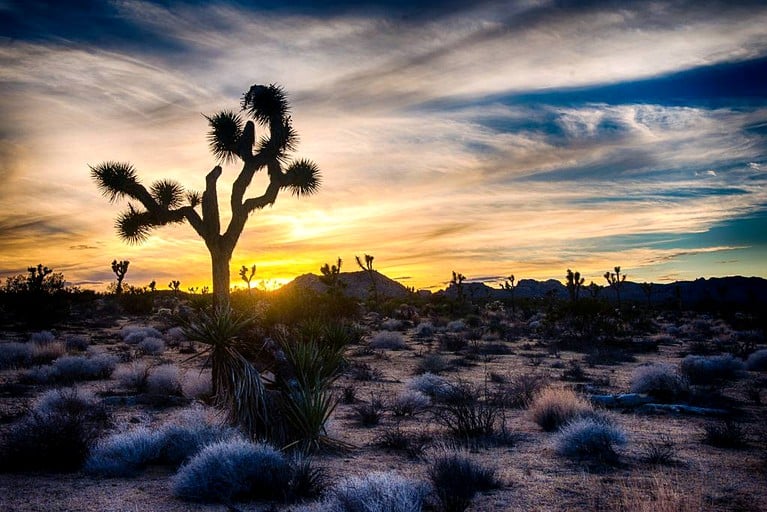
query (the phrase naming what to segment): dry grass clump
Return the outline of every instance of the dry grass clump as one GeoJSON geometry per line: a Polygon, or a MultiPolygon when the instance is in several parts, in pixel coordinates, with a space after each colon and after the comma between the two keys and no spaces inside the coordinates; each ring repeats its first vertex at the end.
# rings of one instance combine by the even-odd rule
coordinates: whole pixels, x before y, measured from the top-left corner
{"type": "Polygon", "coordinates": [[[592,405],[569,388],[549,387],[544,389],[534,397],[528,408],[531,419],[545,431],[550,432],[554,431],[575,418],[593,413],[592,405]]]}
{"type": "Polygon", "coordinates": [[[369,344],[370,348],[377,350],[381,350],[385,349],[392,350],[403,350],[408,348],[407,344],[401,333],[394,331],[381,331],[372,338],[369,344]]]}
{"type": "Polygon", "coordinates": [[[672,402],[687,395],[689,391],[689,387],[687,382],[683,377],[678,374],[673,366],[666,364],[654,364],[637,367],[633,372],[631,378],[631,392],[646,394],[662,402],[672,402]]]}
{"type": "Polygon", "coordinates": [[[669,476],[661,473],[654,475],[648,479],[630,479],[620,485],[620,494],[615,503],[611,503],[611,510],[618,512],[700,512],[709,509],[710,504],[706,502],[701,487],[690,489],[681,489],[674,484],[669,476]]]}

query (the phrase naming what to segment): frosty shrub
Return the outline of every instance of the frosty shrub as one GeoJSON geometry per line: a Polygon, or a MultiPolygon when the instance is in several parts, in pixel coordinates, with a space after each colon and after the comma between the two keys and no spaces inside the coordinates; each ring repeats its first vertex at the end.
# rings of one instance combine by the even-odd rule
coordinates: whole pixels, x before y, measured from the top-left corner
{"type": "Polygon", "coordinates": [[[403,350],[408,348],[408,347],[401,333],[388,331],[380,331],[370,341],[369,345],[372,349],[381,350],[379,349],[398,350],[403,350]]]}
{"type": "Polygon", "coordinates": [[[282,454],[267,444],[256,444],[240,439],[234,439],[210,444],[192,458],[187,464],[181,467],[173,479],[172,486],[174,495],[188,501],[215,503],[227,503],[247,499],[272,499],[281,497],[287,492],[290,482],[291,472],[289,463],[282,454]]]}
{"type": "Polygon", "coordinates": [[[413,417],[426,410],[431,404],[430,398],[418,390],[406,389],[395,397],[390,406],[393,415],[397,417],[413,417]]]}
{"type": "Polygon", "coordinates": [[[76,389],[67,390],[51,390],[40,396],[33,406],[28,415],[12,426],[5,437],[4,443],[0,448],[0,471],[73,471],[79,469],[93,444],[110,422],[109,416],[103,406],[90,395],[76,389]]]}
{"type": "Polygon", "coordinates": [[[592,413],[594,409],[586,400],[578,396],[575,392],[568,388],[548,387],[539,392],[529,405],[529,412],[532,420],[540,426],[544,431],[551,432],[574,419],[592,413]]]}
{"type": "Polygon", "coordinates": [[[432,323],[428,322],[420,322],[416,327],[414,331],[415,336],[421,338],[426,338],[430,337],[434,335],[434,327],[432,323]]]}
{"type": "Polygon", "coordinates": [[[563,427],[557,434],[555,440],[556,452],[560,455],[574,459],[587,459],[602,462],[613,462],[617,460],[617,454],[614,448],[627,444],[626,435],[620,427],[614,425],[604,417],[582,417],[574,420],[563,427]]]}
{"type": "Polygon", "coordinates": [[[30,342],[40,344],[45,344],[53,342],[55,339],[55,335],[49,331],[39,331],[41,332],[32,333],[29,340],[30,342]]]}
{"type": "Polygon", "coordinates": [[[762,349],[754,352],[749,355],[747,359],[745,364],[746,368],[750,371],[767,371],[767,349],[762,349]]]}
{"type": "Polygon", "coordinates": [[[381,329],[388,331],[397,331],[402,329],[403,325],[402,321],[395,319],[385,319],[381,324],[381,329]]]}
{"type": "Polygon", "coordinates": [[[39,342],[32,342],[32,359],[35,364],[44,364],[49,363],[66,354],[66,347],[64,343],[59,341],[52,341],[43,343],[39,342]]]}
{"type": "Polygon", "coordinates": [[[18,368],[30,366],[32,359],[33,349],[32,344],[16,342],[8,342],[6,343],[0,343],[0,370],[11,368],[18,368]]]}
{"type": "Polygon", "coordinates": [[[461,320],[456,320],[448,323],[446,327],[447,331],[452,332],[460,332],[465,331],[466,327],[465,323],[461,320]]]}
{"type": "Polygon", "coordinates": [[[90,345],[89,341],[85,337],[78,335],[69,335],[64,338],[65,342],[66,350],[70,351],[83,352],[87,350],[90,345]]]}
{"type": "Polygon", "coordinates": [[[63,356],[55,360],[51,365],[34,368],[27,372],[24,377],[26,380],[43,384],[56,382],[69,383],[80,381],[105,379],[110,377],[118,362],[118,358],[110,354],[97,354],[91,357],[81,355],[63,356]]]}
{"type": "Polygon", "coordinates": [[[677,373],[676,369],[672,366],[667,364],[651,364],[637,367],[633,372],[631,378],[631,392],[646,394],[662,402],[672,402],[687,395],[689,390],[688,385],[685,379],[677,373]]]}
{"type": "Polygon", "coordinates": [[[438,374],[451,368],[452,365],[448,358],[440,354],[436,354],[428,354],[421,358],[416,366],[415,373],[419,374],[428,373],[438,374]]]}
{"type": "Polygon", "coordinates": [[[99,442],[92,451],[85,465],[85,471],[90,474],[105,477],[121,477],[134,476],[159,457],[161,433],[142,427],[137,429],[122,433],[113,435],[99,442]]]}
{"type": "Polygon", "coordinates": [[[727,380],[736,378],[740,372],[744,369],[744,365],[742,361],[729,354],[725,355],[709,356],[688,355],[680,362],[680,370],[692,384],[707,384],[717,380],[727,380]]]}
{"type": "Polygon", "coordinates": [[[418,391],[434,399],[440,399],[444,397],[449,393],[451,386],[450,382],[446,379],[437,375],[430,373],[424,373],[424,374],[414,377],[406,383],[406,389],[411,390],[418,391]]]}
{"type": "Polygon", "coordinates": [[[151,355],[157,355],[162,354],[165,350],[165,344],[163,340],[158,338],[151,337],[147,337],[140,341],[137,345],[138,350],[144,354],[151,355]]]}
{"type": "Polygon", "coordinates": [[[127,344],[138,344],[146,338],[151,337],[162,339],[162,333],[158,330],[151,327],[130,325],[126,325],[120,330],[120,335],[127,344]]]}
{"type": "Polygon", "coordinates": [[[423,501],[427,491],[426,487],[423,483],[411,480],[392,472],[374,472],[361,477],[351,477],[344,480],[330,491],[330,496],[323,502],[318,510],[325,512],[419,512],[422,508],[423,501]]]}
{"type": "Polygon", "coordinates": [[[147,386],[147,382],[149,375],[149,368],[146,363],[138,361],[131,364],[118,367],[113,374],[113,378],[117,380],[121,387],[140,393],[146,392],[147,386]]]}
{"type": "Polygon", "coordinates": [[[212,379],[210,371],[189,370],[185,373],[181,383],[183,396],[190,399],[202,400],[206,400],[212,396],[212,379]]]}
{"type": "Polygon", "coordinates": [[[182,387],[179,375],[179,370],[175,365],[169,364],[158,366],[151,370],[147,379],[147,392],[154,395],[175,396],[180,396],[182,393],[182,387]]]}

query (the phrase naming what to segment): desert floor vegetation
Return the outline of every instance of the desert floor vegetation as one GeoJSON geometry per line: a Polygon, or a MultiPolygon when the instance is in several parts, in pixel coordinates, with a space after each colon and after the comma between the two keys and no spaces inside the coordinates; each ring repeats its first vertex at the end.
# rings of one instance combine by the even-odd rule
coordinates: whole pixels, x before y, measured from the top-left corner
{"type": "Polygon", "coordinates": [[[341,313],[326,304],[333,297],[307,292],[303,298],[261,294],[231,296],[239,319],[247,317],[233,342],[217,347],[233,357],[225,372],[237,372],[246,366],[261,386],[249,396],[211,364],[211,343],[187,339],[184,328],[205,305],[199,296],[158,295],[151,313],[130,314],[118,305],[75,317],[44,331],[9,325],[0,334],[0,509],[20,512],[36,510],[215,511],[226,510],[345,511],[668,510],[755,511],[767,508],[767,439],[764,361],[767,345],[754,317],[659,309],[638,312],[628,305],[620,326],[592,338],[574,330],[583,324],[568,304],[516,300],[514,311],[505,303],[453,303],[410,296],[408,306],[380,304],[377,312],[362,304],[341,313]],[[222,401],[213,396],[213,374],[231,395],[222,401]],[[247,416],[249,403],[233,404],[257,395],[258,417],[247,416]],[[251,417],[250,430],[237,422],[251,417]]]}

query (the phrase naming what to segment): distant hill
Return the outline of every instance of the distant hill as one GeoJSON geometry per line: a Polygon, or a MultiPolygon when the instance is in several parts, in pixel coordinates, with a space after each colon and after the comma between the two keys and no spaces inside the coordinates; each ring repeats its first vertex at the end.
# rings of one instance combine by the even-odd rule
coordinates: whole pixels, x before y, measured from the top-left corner
{"type": "MultiPolygon", "coordinates": [[[[681,281],[668,284],[653,283],[651,291],[651,301],[655,303],[674,302],[679,297],[683,304],[689,305],[707,301],[723,302],[739,304],[754,303],[767,304],[767,280],[759,277],[732,276],[721,278],[700,278],[693,281],[681,281]]],[[[516,298],[539,298],[552,294],[558,298],[564,299],[569,296],[565,284],[553,279],[542,281],[523,279],[518,282],[515,292],[516,298]]],[[[344,293],[348,296],[363,300],[367,297],[370,285],[369,276],[363,271],[340,273],[340,280],[347,284],[344,293]]],[[[464,294],[469,298],[477,300],[486,299],[494,300],[510,298],[511,294],[509,291],[491,287],[481,283],[463,283],[464,294]]],[[[375,271],[376,281],[379,295],[383,298],[406,298],[409,292],[405,286],[375,271]]],[[[293,287],[305,288],[324,293],[327,287],[320,281],[318,276],[310,273],[299,276],[282,288],[287,290],[293,287]]],[[[626,281],[621,287],[621,299],[630,302],[647,302],[647,297],[640,283],[626,281]]],[[[600,290],[599,297],[612,301],[616,300],[615,291],[606,286],[600,290]]],[[[435,293],[454,297],[456,293],[455,286],[451,285],[445,290],[441,290],[435,293]]],[[[589,297],[589,292],[584,287],[581,291],[581,297],[589,297]]]]}
{"type": "MultiPolygon", "coordinates": [[[[767,280],[757,277],[732,276],[721,278],[700,278],[693,281],[681,281],[668,284],[652,283],[650,299],[654,303],[673,302],[680,298],[683,304],[692,304],[708,301],[723,302],[740,304],[753,303],[767,304],[767,280]]],[[[523,298],[543,297],[550,293],[559,298],[569,297],[566,286],[557,280],[537,281],[529,279],[519,280],[514,297],[523,298]]],[[[508,298],[512,295],[509,291],[490,287],[482,283],[463,283],[464,293],[467,297],[478,299],[497,299],[508,298]]],[[[647,296],[640,283],[626,281],[621,288],[621,300],[635,302],[647,302],[647,296]]],[[[599,297],[609,300],[616,300],[616,295],[614,290],[606,286],[599,291],[599,297]]],[[[451,297],[456,294],[455,286],[451,285],[444,293],[451,297]]],[[[589,291],[583,287],[580,293],[581,297],[589,297],[589,291]]]]}
{"type": "MultiPolygon", "coordinates": [[[[342,272],[338,278],[345,284],[344,293],[346,295],[361,300],[367,299],[371,283],[369,275],[363,271],[357,271],[355,272],[342,272]]],[[[405,286],[375,271],[374,272],[378,294],[381,299],[400,298],[404,298],[408,296],[408,291],[405,286]]],[[[281,288],[287,290],[294,288],[310,289],[322,294],[327,290],[327,286],[321,282],[318,275],[310,273],[299,276],[281,288]]]]}

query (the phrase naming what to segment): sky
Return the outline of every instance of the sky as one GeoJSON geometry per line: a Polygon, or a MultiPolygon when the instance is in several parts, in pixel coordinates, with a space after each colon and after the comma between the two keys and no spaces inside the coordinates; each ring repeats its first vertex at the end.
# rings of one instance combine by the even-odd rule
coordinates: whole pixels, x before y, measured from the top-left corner
{"type": "MultiPolygon", "coordinates": [[[[218,163],[208,149],[206,115],[238,107],[241,96],[252,84],[278,84],[286,90],[300,141],[294,157],[314,160],[322,170],[322,187],[315,196],[295,198],[283,192],[272,207],[253,213],[231,260],[232,285],[240,284],[236,269],[257,264],[256,281],[269,288],[342,257],[344,270],[356,270],[354,255],[373,254],[375,269],[411,288],[443,289],[453,270],[473,281],[497,282],[505,277],[563,280],[568,267],[603,285],[603,274],[618,264],[629,280],[663,282],[729,275],[767,276],[767,3],[762,1],[432,1],[366,1],[296,2],[92,0],[0,0],[0,277],[22,273],[31,264],[44,263],[81,287],[103,289],[114,277],[109,264],[115,259],[131,261],[126,281],[136,285],[180,279],[183,288],[210,284],[210,260],[206,247],[187,224],[160,228],[142,245],[129,245],[118,238],[113,223],[126,204],[109,204],[89,176],[89,167],[105,161],[132,162],[144,183],[172,177],[192,191],[204,188],[204,175],[218,163]]],[[[226,164],[219,188],[225,218],[228,190],[240,168],[226,164]]],[[[260,195],[268,183],[262,171],[251,184],[251,195],[260,195]]]]}

